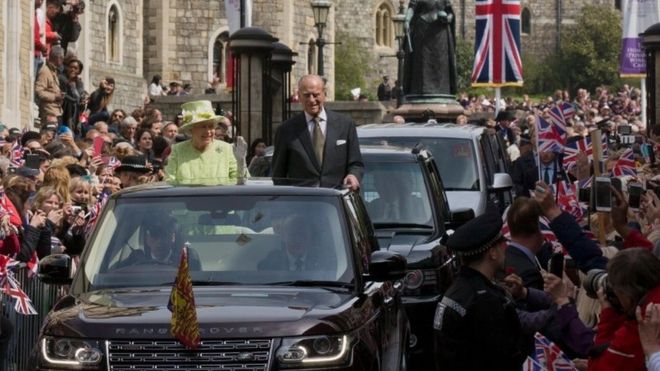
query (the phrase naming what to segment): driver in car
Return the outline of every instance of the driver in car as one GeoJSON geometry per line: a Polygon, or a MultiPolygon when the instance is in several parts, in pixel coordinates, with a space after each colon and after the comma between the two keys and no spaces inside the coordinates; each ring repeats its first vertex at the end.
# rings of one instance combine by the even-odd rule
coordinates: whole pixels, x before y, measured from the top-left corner
{"type": "Polygon", "coordinates": [[[298,215],[285,218],[280,226],[275,230],[281,235],[284,247],[270,252],[258,265],[258,270],[295,271],[323,271],[336,270],[332,252],[320,247],[322,244],[318,234],[306,219],[298,215]]]}
{"type": "MultiPolygon", "coordinates": [[[[161,264],[165,265],[178,266],[183,245],[183,242],[178,239],[176,221],[170,217],[165,217],[165,219],[154,218],[150,218],[145,221],[144,228],[144,250],[137,249],[131,252],[126,262],[129,265],[154,264],[161,264]]],[[[193,249],[189,249],[188,253],[190,270],[201,270],[201,263],[198,253],[193,249]]]]}
{"type": "Polygon", "coordinates": [[[415,215],[422,215],[424,206],[421,198],[417,196],[413,195],[413,184],[409,174],[399,174],[390,171],[376,170],[373,175],[375,188],[378,193],[379,197],[373,200],[366,205],[370,215],[372,215],[375,222],[383,221],[392,222],[404,222],[416,219],[415,215]]]}

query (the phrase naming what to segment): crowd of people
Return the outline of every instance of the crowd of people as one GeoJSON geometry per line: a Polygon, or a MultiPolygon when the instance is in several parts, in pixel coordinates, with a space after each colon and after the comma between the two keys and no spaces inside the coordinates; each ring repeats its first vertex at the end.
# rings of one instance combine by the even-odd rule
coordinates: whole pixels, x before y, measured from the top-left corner
{"type": "Polygon", "coordinates": [[[457,117],[457,125],[474,124],[487,127],[497,134],[512,163],[511,172],[516,198],[502,216],[495,208],[458,229],[449,239],[448,246],[460,259],[462,266],[456,281],[438,305],[434,324],[438,341],[438,362],[442,370],[529,369],[560,367],[595,370],[660,370],[660,325],[658,314],[660,307],[660,172],[656,166],[660,124],[647,129],[641,118],[639,90],[625,85],[614,94],[600,87],[594,95],[580,88],[574,100],[563,90],[541,102],[532,102],[525,96],[521,102],[508,98],[498,102],[483,96],[459,96],[467,114],[457,117]],[[608,177],[607,193],[611,195],[610,207],[598,212],[600,177],[608,177]],[[560,271],[552,271],[552,260],[560,256],[560,271]],[[602,164],[595,161],[595,153],[600,153],[602,164]],[[600,135],[592,135],[593,130],[600,130],[600,135]]]}
{"type": "MultiPolygon", "coordinates": [[[[490,212],[459,228],[447,243],[463,265],[455,283],[439,304],[433,325],[438,335],[438,360],[443,369],[518,369],[533,351],[537,332],[554,342],[574,368],[596,370],[660,370],[660,174],[656,165],[660,123],[648,130],[641,118],[640,91],[625,85],[616,93],[600,87],[593,95],[581,88],[574,99],[564,90],[540,102],[507,98],[499,102],[484,96],[460,95],[458,100],[467,113],[457,118],[458,125],[471,123],[487,127],[499,134],[513,163],[511,173],[517,198],[503,216],[490,212]],[[587,152],[589,132],[596,129],[603,131],[604,173],[620,180],[621,187],[613,190],[611,212],[598,215],[579,199],[579,193],[594,183],[593,156],[587,152]],[[629,186],[640,183],[646,188],[638,206],[629,207],[629,186]],[[547,266],[557,252],[566,257],[565,269],[558,275],[547,266]],[[593,281],[599,289],[595,299],[590,297],[582,286],[593,281]],[[608,280],[596,280],[592,276],[606,271],[608,280]]],[[[28,263],[57,252],[78,256],[108,196],[122,188],[163,180],[179,183],[230,184],[246,176],[273,176],[276,183],[288,178],[309,179],[323,186],[359,188],[363,168],[353,123],[324,108],[324,80],[314,76],[303,78],[296,94],[305,111],[280,127],[272,163],[265,160],[266,142],[258,138],[248,147],[241,138],[232,138],[231,115],[219,116],[208,101],[184,103],[180,114],[168,121],[159,110],[149,106],[128,113],[112,104],[116,80],[106,76],[89,95],[79,75],[85,66],[74,54],[67,51],[67,44],[76,40],[81,29],[77,18],[85,9],[80,0],[47,0],[45,16],[40,14],[41,2],[36,0],[35,65],[38,72],[35,84],[35,98],[39,108],[40,130],[23,132],[0,124],[0,254],[28,263]],[[328,132],[340,127],[346,153],[330,154],[323,146],[328,132]],[[311,142],[298,145],[300,126],[309,130],[311,142]],[[313,148],[302,155],[300,148],[313,148]]],[[[186,94],[186,87],[176,82],[167,90],[156,75],[149,87],[149,95],[186,94]]],[[[0,315],[0,358],[5,354],[12,325],[0,315]]],[[[385,79],[378,98],[391,99],[393,90],[385,79]]]]}

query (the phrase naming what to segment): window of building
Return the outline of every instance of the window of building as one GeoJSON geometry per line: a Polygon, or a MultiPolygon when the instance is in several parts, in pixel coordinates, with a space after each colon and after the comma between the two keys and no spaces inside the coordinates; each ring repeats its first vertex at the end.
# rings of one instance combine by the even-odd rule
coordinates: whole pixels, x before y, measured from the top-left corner
{"type": "Polygon", "coordinates": [[[391,47],[393,46],[394,38],[394,34],[392,18],[393,11],[391,7],[388,3],[384,2],[378,7],[375,16],[375,33],[376,45],[380,46],[391,47]]]}
{"type": "Polygon", "coordinates": [[[615,9],[620,10],[622,10],[622,1],[620,0],[615,0],[615,9]]]}
{"type": "Polygon", "coordinates": [[[317,55],[315,40],[313,39],[309,40],[309,44],[307,56],[307,64],[308,74],[314,74],[318,73],[316,65],[317,55]]]}
{"type": "Polygon", "coordinates": [[[106,48],[107,62],[121,63],[122,33],[122,18],[120,10],[116,3],[109,6],[107,17],[107,32],[106,37],[107,43],[106,48]]]}
{"type": "Polygon", "coordinates": [[[218,35],[215,39],[213,46],[213,55],[212,59],[213,63],[213,76],[217,77],[221,83],[226,83],[227,63],[230,59],[230,51],[228,47],[229,37],[228,31],[224,31],[218,35]]]}
{"type": "Polygon", "coordinates": [[[521,32],[524,34],[530,34],[531,32],[531,13],[529,9],[524,7],[521,13],[521,32]]]}

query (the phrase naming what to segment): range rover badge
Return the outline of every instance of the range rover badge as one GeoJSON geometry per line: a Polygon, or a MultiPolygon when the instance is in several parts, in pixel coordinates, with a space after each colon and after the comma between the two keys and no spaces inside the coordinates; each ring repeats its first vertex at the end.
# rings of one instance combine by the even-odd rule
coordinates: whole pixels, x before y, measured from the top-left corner
{"type": "Polygon", "coordinates": [[[253,361],[255,358],[253,354],[248,352],[241,352],[243,353],[239,353],[235,358],[235,360],[240,361],[253,361]]]}

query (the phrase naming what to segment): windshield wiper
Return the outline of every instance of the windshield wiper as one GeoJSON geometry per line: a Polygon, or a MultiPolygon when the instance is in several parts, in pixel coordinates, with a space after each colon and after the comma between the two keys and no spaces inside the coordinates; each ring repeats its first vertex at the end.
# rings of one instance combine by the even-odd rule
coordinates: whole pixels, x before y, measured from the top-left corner
{"type": "Polygon", "coordinates": [[[293,281],[286,281],[266,283],[263,285],[286,286],[313,287],[318,287],[326,289],[333,292],[339,292],[341,291],[331,289],[338,288],[344,289],[342,291],[354,289],[354,285],[351,283],[333,281],[315,280],[295,280],[293,281]]]}
{"type": "Polygon", "coordinates": [[[389,223],[374,223],[374,226],[376,229],[381,228],[413,228],[428,229],[432,229],[435,227],[428,225],[424,224],[408,223],[397,223],[391,222],[389,223]]]}
{"type": "MultiPolygon", "coordinates": [[[[222,281],[200,280],[192,280],[192,285],[195,286],[224,286],[241,285],[244,283],[236,282],[222,281]]],[[[163,283],[159,285],[161,286],[170,286],[174,285],[174,281],[163,283]]]]}

